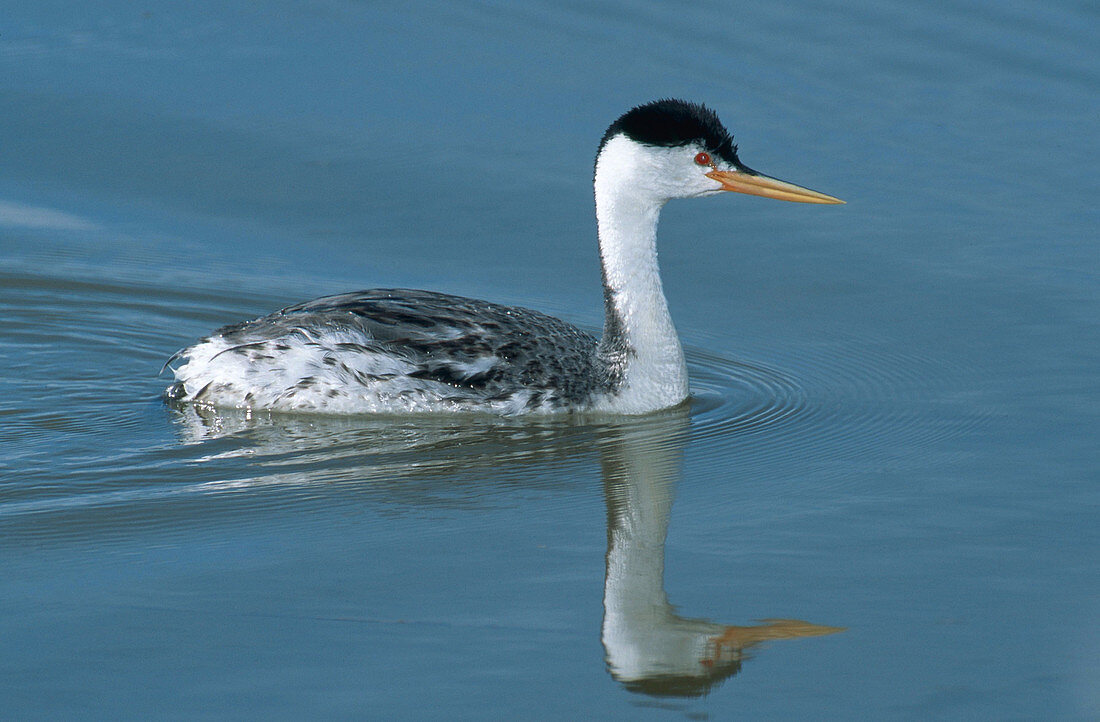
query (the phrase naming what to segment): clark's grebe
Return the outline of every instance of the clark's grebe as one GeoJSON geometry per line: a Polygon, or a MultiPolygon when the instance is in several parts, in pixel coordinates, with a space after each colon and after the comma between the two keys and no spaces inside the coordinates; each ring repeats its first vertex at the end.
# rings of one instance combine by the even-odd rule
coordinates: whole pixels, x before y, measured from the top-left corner
{"type": "Polygon", "coordinates": [[[659,275],[655,242],[660,209],[670,199],[706,196],[731,191],[790,201],[835,204],[841,200],[760,174],[741,164],[731,135],[713,111],[701,105],[677,100],[660,100],[632,109],[609,126],[600,143],[595,164],[594,189],[605,306],[604,334],[599,340],[564,321],[527,309],[419,290],[379,289],[326,297],[296,305],[258,319],[224,327],[171,358],[176,381],[165,390],[169,400],[225,407],[342,413],[483,411],[506,414],[582,411],[639,414],[677,405],[688,397],[688,378],[682,349],[670,316],[659,275]]]}

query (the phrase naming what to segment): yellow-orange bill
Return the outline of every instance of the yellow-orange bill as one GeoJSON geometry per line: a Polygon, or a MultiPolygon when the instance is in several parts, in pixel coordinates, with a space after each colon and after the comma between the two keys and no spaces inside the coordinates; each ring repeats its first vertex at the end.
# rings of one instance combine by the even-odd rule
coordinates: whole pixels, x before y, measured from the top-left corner
{"type": "Polygon", "coordinates": [[[722,190],[766,197],[786,201],[825,204],[844,204],[843,200],[780,180],[763,175],[733,171],[721,171],[715,170],[705,175],[722,183],[722,190]]]}

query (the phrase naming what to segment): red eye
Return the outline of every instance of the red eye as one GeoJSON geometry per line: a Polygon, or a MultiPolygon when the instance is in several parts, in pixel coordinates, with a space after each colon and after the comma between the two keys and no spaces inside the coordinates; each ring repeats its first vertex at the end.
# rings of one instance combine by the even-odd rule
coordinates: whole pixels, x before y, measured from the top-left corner
{"type": "Polygon", "coordinates": [[[694,160],[698,165],[703,166],[709,166],[713,163],[709,154],[704,152],[700,152],[695,156],[694,160]]]}

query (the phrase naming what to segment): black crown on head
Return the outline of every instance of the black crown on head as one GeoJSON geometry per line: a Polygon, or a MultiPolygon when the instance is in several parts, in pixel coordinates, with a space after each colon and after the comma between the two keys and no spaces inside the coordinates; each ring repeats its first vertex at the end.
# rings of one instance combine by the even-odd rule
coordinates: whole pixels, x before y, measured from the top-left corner
{"type": "Polygon", "coordinates": [[[658,147],[676,147],[697,143],[713,155],[735,164],[740,164],[737,154],[737,148],[730,133],[721,122],[715,112],[701,104],[675,99],[662,99],[632,108],[609,126],[600,143],[600,150],[614,135],[623,134],[641,144],[658,147]]]}

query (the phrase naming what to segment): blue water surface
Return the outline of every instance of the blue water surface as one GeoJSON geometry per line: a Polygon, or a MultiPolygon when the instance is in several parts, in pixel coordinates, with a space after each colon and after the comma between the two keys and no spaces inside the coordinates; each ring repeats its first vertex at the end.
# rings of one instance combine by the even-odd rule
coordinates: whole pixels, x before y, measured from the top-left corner
{"type": "Polygon", "coordinates": [[[1086,2],[583,2],[73,2],[45,1],[7,6],[0,15],[0,705],[11,719],[148,718],[1095,719],[1099,714],[1100,297],[1097,6],[1086,2]],[[541,309],[598,332],[602,307],[591,194],[592,158],[606,125],[633,105],[669,95],[707,102],[730,126],[748,166],[846,199],[838,208],[788,204],[741,196],[670,203],[659,231],[664,285],[688,355],[694,398],[687,407],[639,419],[340,418],[172,408],[160,401],[163,362],[210,329],[316,296],[375,286],[428,288],[541,309]]]}

